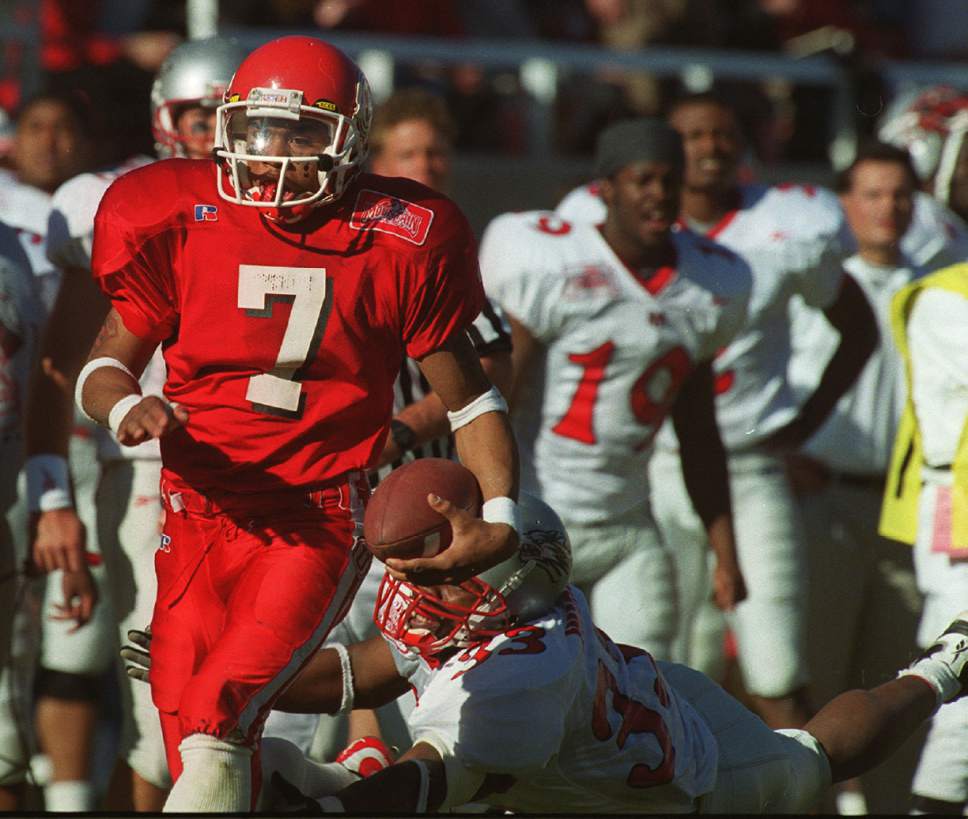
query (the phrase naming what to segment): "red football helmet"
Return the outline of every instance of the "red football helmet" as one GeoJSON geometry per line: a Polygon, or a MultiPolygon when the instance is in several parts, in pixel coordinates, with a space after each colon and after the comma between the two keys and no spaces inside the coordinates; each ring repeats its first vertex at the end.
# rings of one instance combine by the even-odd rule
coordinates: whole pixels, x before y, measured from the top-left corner
{"type": "Polygon", "coordinates": [[[554,510],[538,498],[522,493],[519,499],[521,528],[519,548],[513,557],[458,585],[419,586],[384,575],[378,594],[373,618],[383,634],[398,644],[427,658],[447,649],[464,648],[497,635],[518,624],[541,615],[553,607],[567,585],[571,569],[571,549],[566,529],[554,510]]]}
{"type": "Polygon", "coordinates": [[[279,38],[253,51],[240,65],[225,92],[224,102],[217,110],[216,155],[218,159],[218,186],[221,197],[238,204],[272,209],[276,215],[300,216],[307,208],[336,200],[365,163],[372,108],[368,83],[357,65],[339,50],[321,40],[301,35],[279,38]]]}

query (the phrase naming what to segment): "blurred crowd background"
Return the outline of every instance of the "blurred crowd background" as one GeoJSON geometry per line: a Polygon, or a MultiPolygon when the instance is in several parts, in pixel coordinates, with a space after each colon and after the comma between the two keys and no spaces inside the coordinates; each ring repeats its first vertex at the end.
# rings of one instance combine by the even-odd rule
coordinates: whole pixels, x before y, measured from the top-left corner
{"type": "Polygon", "coordinates": [[[606,123],[628,116],[661,112],[671,96],[713,86],[740,108],[755,163],[768,178],[797,177],[829,182],[832,165],[847,164],[856,141],[873,132],[879,114],[907,86],[959,81],[958,61],[968,59],[968,10],[962,0],[418,0],[235,0],[231,3],[175,0],[0,0],[0,108],[11,116],[24,98],[42,86],[75,92],[94,102],[101,162],[109,164],[152,148],[147,102],[152,78],[166,55],[182,39],[216,31],[192,32],[192,16],[202,9],[219,34],[231,34],[251,48],[282,32],[325,33],[359,60],[370,77],[378,101],[396,87],[418,85],[442,96],[458,122],[456,196],[477,228],[501,210],[550,206],[584,174],[596,135],[606,123]],[[506,157],[515,171],[499,179],[491,157],[506,157]],[[475,197],[461,196],[462,188],[475,190],[475,197]]]}

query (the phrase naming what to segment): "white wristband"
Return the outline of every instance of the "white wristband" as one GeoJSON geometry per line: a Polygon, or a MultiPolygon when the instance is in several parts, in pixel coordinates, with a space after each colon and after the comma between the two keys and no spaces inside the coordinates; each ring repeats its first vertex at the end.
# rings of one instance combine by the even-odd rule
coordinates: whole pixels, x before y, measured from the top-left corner
{"type": "Polygon", "coordinates": [[[108,421],[108,425],[115,438],[117,438],[119,428],[121,423],[132,408],[142,401],[144,396],[139,393],[133,393],[125,396],[118,400],[109,412],[108,421]]]}
{"type": "Polygon", "coordinates": [[[116,358],[104,356],[96,358],[85,364],[78,376],[75,388],[74,396],[76,405],[83,415],[93,422],[98,423],[96,419],[92,418],[84,409],[82,400],[83,388],[86,381],[94,371],[103,367],[113,367],[121,370],[137,381],[137,377],[131,372],[129,368],[116,358]]]}
{"type": "Polygon", "coordinates": [[[27,484],[28,507],[30,512],[43,512],[73,507],[71,495],[68,462],[63,456],[46,453],[33,455],[28,458],[25,465],[27,484]]]}
{"type": "Polygon", "coordinates": [[[492,386],[488,391],[478,396],[462,409],[452,412],[448,411],[447,416],[450,423],[451,430],[455,431],[469,423],[481,415],[491,412],[508,412],[508,406],[504,398],[496,387],[492,386]]]}
{"type": "Polygon", "coordinates": [[[482,507],[482,520],[493,523],[504,523],[512,527],[516,532],[520,534],[520,512],[517,504],[512,498],[505,496],[499,496],[485,501],[482,507]]]}
{"type": "Polygon", "coordinates": [[[342,681],[342,695],[339,709],[335,715],[348,714],[353,708],[355,697],[355,688],[351,662],[347,648],[342,643],[333,643],[327,646],[336,651],[339,657],[342,681]]]}

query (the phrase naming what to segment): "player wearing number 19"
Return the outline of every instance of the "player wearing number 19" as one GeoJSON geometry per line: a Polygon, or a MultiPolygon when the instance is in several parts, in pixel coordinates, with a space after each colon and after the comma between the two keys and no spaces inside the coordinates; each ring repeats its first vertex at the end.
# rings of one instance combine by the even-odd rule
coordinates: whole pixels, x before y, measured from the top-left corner
{"type": "Polygon", "coordinates": [[[595,159],[608,214],[603,226],[564,222],[551,213],[537,212],[501,215],[489,225],[482,242],[481,267],[488,294],[507,312],[512,328],[515,381],[511,398],[516,436],[522,448],[522,488],[559,509],[570,532],[574,551],[573,581],[587,593],[596,622],[619,641],[643,647],[667,659],[676,623],[674,579],[668,553],[662,548],[651,518],[646,470],[656,432],[670,412],[683,446],[683,471],[695,508],[704,521],[718,559],[717,603],[729,609],[746,595],[734,548],[725,457],[715,421],[711,359],[743,326],[751,284],[750,268],[728,250],[687,230],[671,231],[679,210],[683,157],[680,136],[659,120],[642,119],[617,123],[601,134],[595,159]]]}
{"type": "Polygon", "coordinates": [[[502,398],[490,387],[464,330],[483,306],[473,235],[454,203],[420,184],[362,174],[371,109],[366,78],[343,53],[314,38],[288,37],[256,49],[239,67],[217,112],[216,161],[167,159],[124,176],[107,191],[97,215],[92,269],[113,305],[78,383],[78,397],[88,414],[111,427],[123,445],[160,437],[165,530],[155,563],[159,589],[152,624],[156,664],[150,677],[175,783],[165,810],[238,812],[249,808],[260,784],[250,773],[263,721],[273,702],[345,612],[370,559],[360,540],[366,469],[377,461],[391,415],[393,383],[405,353],[415,359],[449,411],[461,460],[475,473],[489,506],[482,521],[433,498],[433,507],[452,520],[455,541],[444,555],[395,564],[402,578],[416,566],[427,583],[465,578],[514,554],[517,457],[502,398]],[[141,396],[135,378],[160,341],[169,370],[163,398],[141,396]]]}

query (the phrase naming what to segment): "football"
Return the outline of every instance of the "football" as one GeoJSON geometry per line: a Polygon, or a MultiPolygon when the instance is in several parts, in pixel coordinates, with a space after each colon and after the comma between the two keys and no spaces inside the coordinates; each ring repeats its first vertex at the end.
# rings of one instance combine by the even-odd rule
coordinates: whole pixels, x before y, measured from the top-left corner
{"type": "Polygon", "coordinates": [[[397,468],[377,486],[367,506],[364,519],[364,538],[371,553],[381,561],[389,557],[409,558],[434,556],[449,545],[452,535],[449,521],[434,511],[427,502],[427,494],[434,493],[475,516],[480,515],[482,499],[479,486],[472,472],[457,462],[440,458],[421,458],[397,468]]]}

